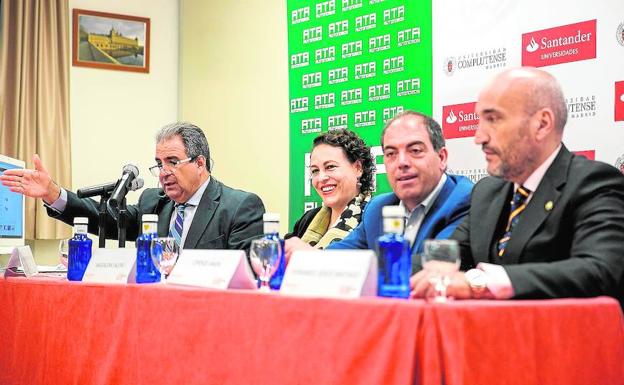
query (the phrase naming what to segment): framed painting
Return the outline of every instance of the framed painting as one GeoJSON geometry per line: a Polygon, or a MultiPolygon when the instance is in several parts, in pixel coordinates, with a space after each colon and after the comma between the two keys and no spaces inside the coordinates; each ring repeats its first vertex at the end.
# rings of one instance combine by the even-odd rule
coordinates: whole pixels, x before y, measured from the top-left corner
{"type": "Polygon", "coordinates": [[[73,9],[72,64],[78,66],[127,71],[149,73],[150,39],[150,18],[122,15],[78,9],[73,9]]]}

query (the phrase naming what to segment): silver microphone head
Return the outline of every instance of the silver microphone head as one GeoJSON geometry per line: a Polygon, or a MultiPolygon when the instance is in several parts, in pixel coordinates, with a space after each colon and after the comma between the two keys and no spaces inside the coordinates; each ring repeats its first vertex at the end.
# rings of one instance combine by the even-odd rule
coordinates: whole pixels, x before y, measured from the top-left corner
{"type": "Polygon", "coordinates": [[[130,172],[134,177],[135,178],[139,175],[139,171],[138,167],[132,164],[128,164],[123,167],[123,172],[130,172]]]}

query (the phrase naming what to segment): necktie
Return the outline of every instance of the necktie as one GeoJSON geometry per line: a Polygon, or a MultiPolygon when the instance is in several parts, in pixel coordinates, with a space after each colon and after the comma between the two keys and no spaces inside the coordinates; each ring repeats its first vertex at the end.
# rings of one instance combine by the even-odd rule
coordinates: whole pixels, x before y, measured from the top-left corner
{"type": "Polygon", "coordinates": [[[175,220],[171,226],[169,230],[169,236],[175,238],[177,244],[181,248],[181,242],[183,231],[184,215],[184,211],[187,206],[186,204],[180,204],[176,206],[176,216],[175,220]]]}
{"type": "Polygon", "coordinates": [[[512,232],[519,219],[520,214],[523,212],[526,207],[526,201],[531,191],[527,189],[520,185],[516,191],[511,202],[511,208],[509,217],[505,233],[498,243],[498,253],[499,257],[503,256],[508,242],[509,242],[512,232]]]}

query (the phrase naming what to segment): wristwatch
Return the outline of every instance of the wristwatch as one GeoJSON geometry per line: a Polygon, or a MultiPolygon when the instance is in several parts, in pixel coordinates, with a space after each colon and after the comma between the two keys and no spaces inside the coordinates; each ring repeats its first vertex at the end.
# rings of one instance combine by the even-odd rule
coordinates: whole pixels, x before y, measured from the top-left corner
{"type": "Polygon", "coordinates": [[[479,269],[471,269],[465,272],[465,276],[471,291],[473,298],[481,298],[486,290],[487,288],[488,278],[484,271],[479,269]]]}

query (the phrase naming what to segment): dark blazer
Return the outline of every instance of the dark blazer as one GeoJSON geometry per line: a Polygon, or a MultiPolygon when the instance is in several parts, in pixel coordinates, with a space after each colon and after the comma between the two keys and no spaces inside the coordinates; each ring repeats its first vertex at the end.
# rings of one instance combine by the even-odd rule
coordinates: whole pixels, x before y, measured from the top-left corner
{"type": "Polygon", "coordinates": [[[624,176],[612,166],[571,154],[564,145],[542,180],[515,227],[502,258],[496,255],[494,246],[500,232],[500,223],[508,219],[508,207],[514,184],[498,178],[488,177],[477,183],[472,193],[470,214],[452,236],[460,242],[463,268],[467,269],[482,261],[503,265],[511,281],[516,298],[537,298],[582,297],[608,295],[623,300],[624,286],[624,176]]]}
{"type": "MultiPolygon", "coordinates": [[[[241,249],[248,250],[251,240],[263,235],[263,215],[265,211],[263,203],[257,195],[228,187],[212,177],[198,205],[185,241],[184,248],[189,249],[241,249]]],[[[127,210],[129,216],[126,235],[128,240],[135,240],[140,234],[142,214],[155,214],[159,215],[158,236],[168,236],[169,226],[175,203],[167,197],[162,189],[152,188],[144,190],[137,205],[128,205],[127,210]]],[[[61,214],[48,207],[48,215],[71,225],[74,217],[85,216],[89,218],[89,232],[97,234],[98,216],[98,203],[91,199],[80,199],[73,193],[68,191],[68,201],[65,209],[61,214]]],[[[108,214],[106,226],[107,238],[117,239],[117,224],[112,216],[108,214]]]]}
{"type": "Polygon", "coordinates": [[[294,224],[293,231],[285,235],[283,239],[288,239],[295,236],[301,238],[305,233],[310,224],[318,212],[321,210],[322,206],[321,206],[311,209],[304,213],[300,219],[294,224]]]}
{"type": "MultiPolygon", "coordinates": [[[[411,249],[412,257],[412,269],[414,273],[421,269],[421,262],[418,255],[423,252],[424,240],[431,238],[444,239],[450,237],[456,227],[468,212],[469,208],[470,193],[473,186],[472,182],[465,177],[447,174],[447,179],[435,201],[428,211],[420,227],[411,249]]],[[[362,217],[362,222],[343,240],[330,244],[327,249],[377,249],[377,240],[383,234],[382,221],[382,208],[387,205],[398,205],[400,200],[394,193],[386,193],[375,197],[367,204],[362,217]]]]}

